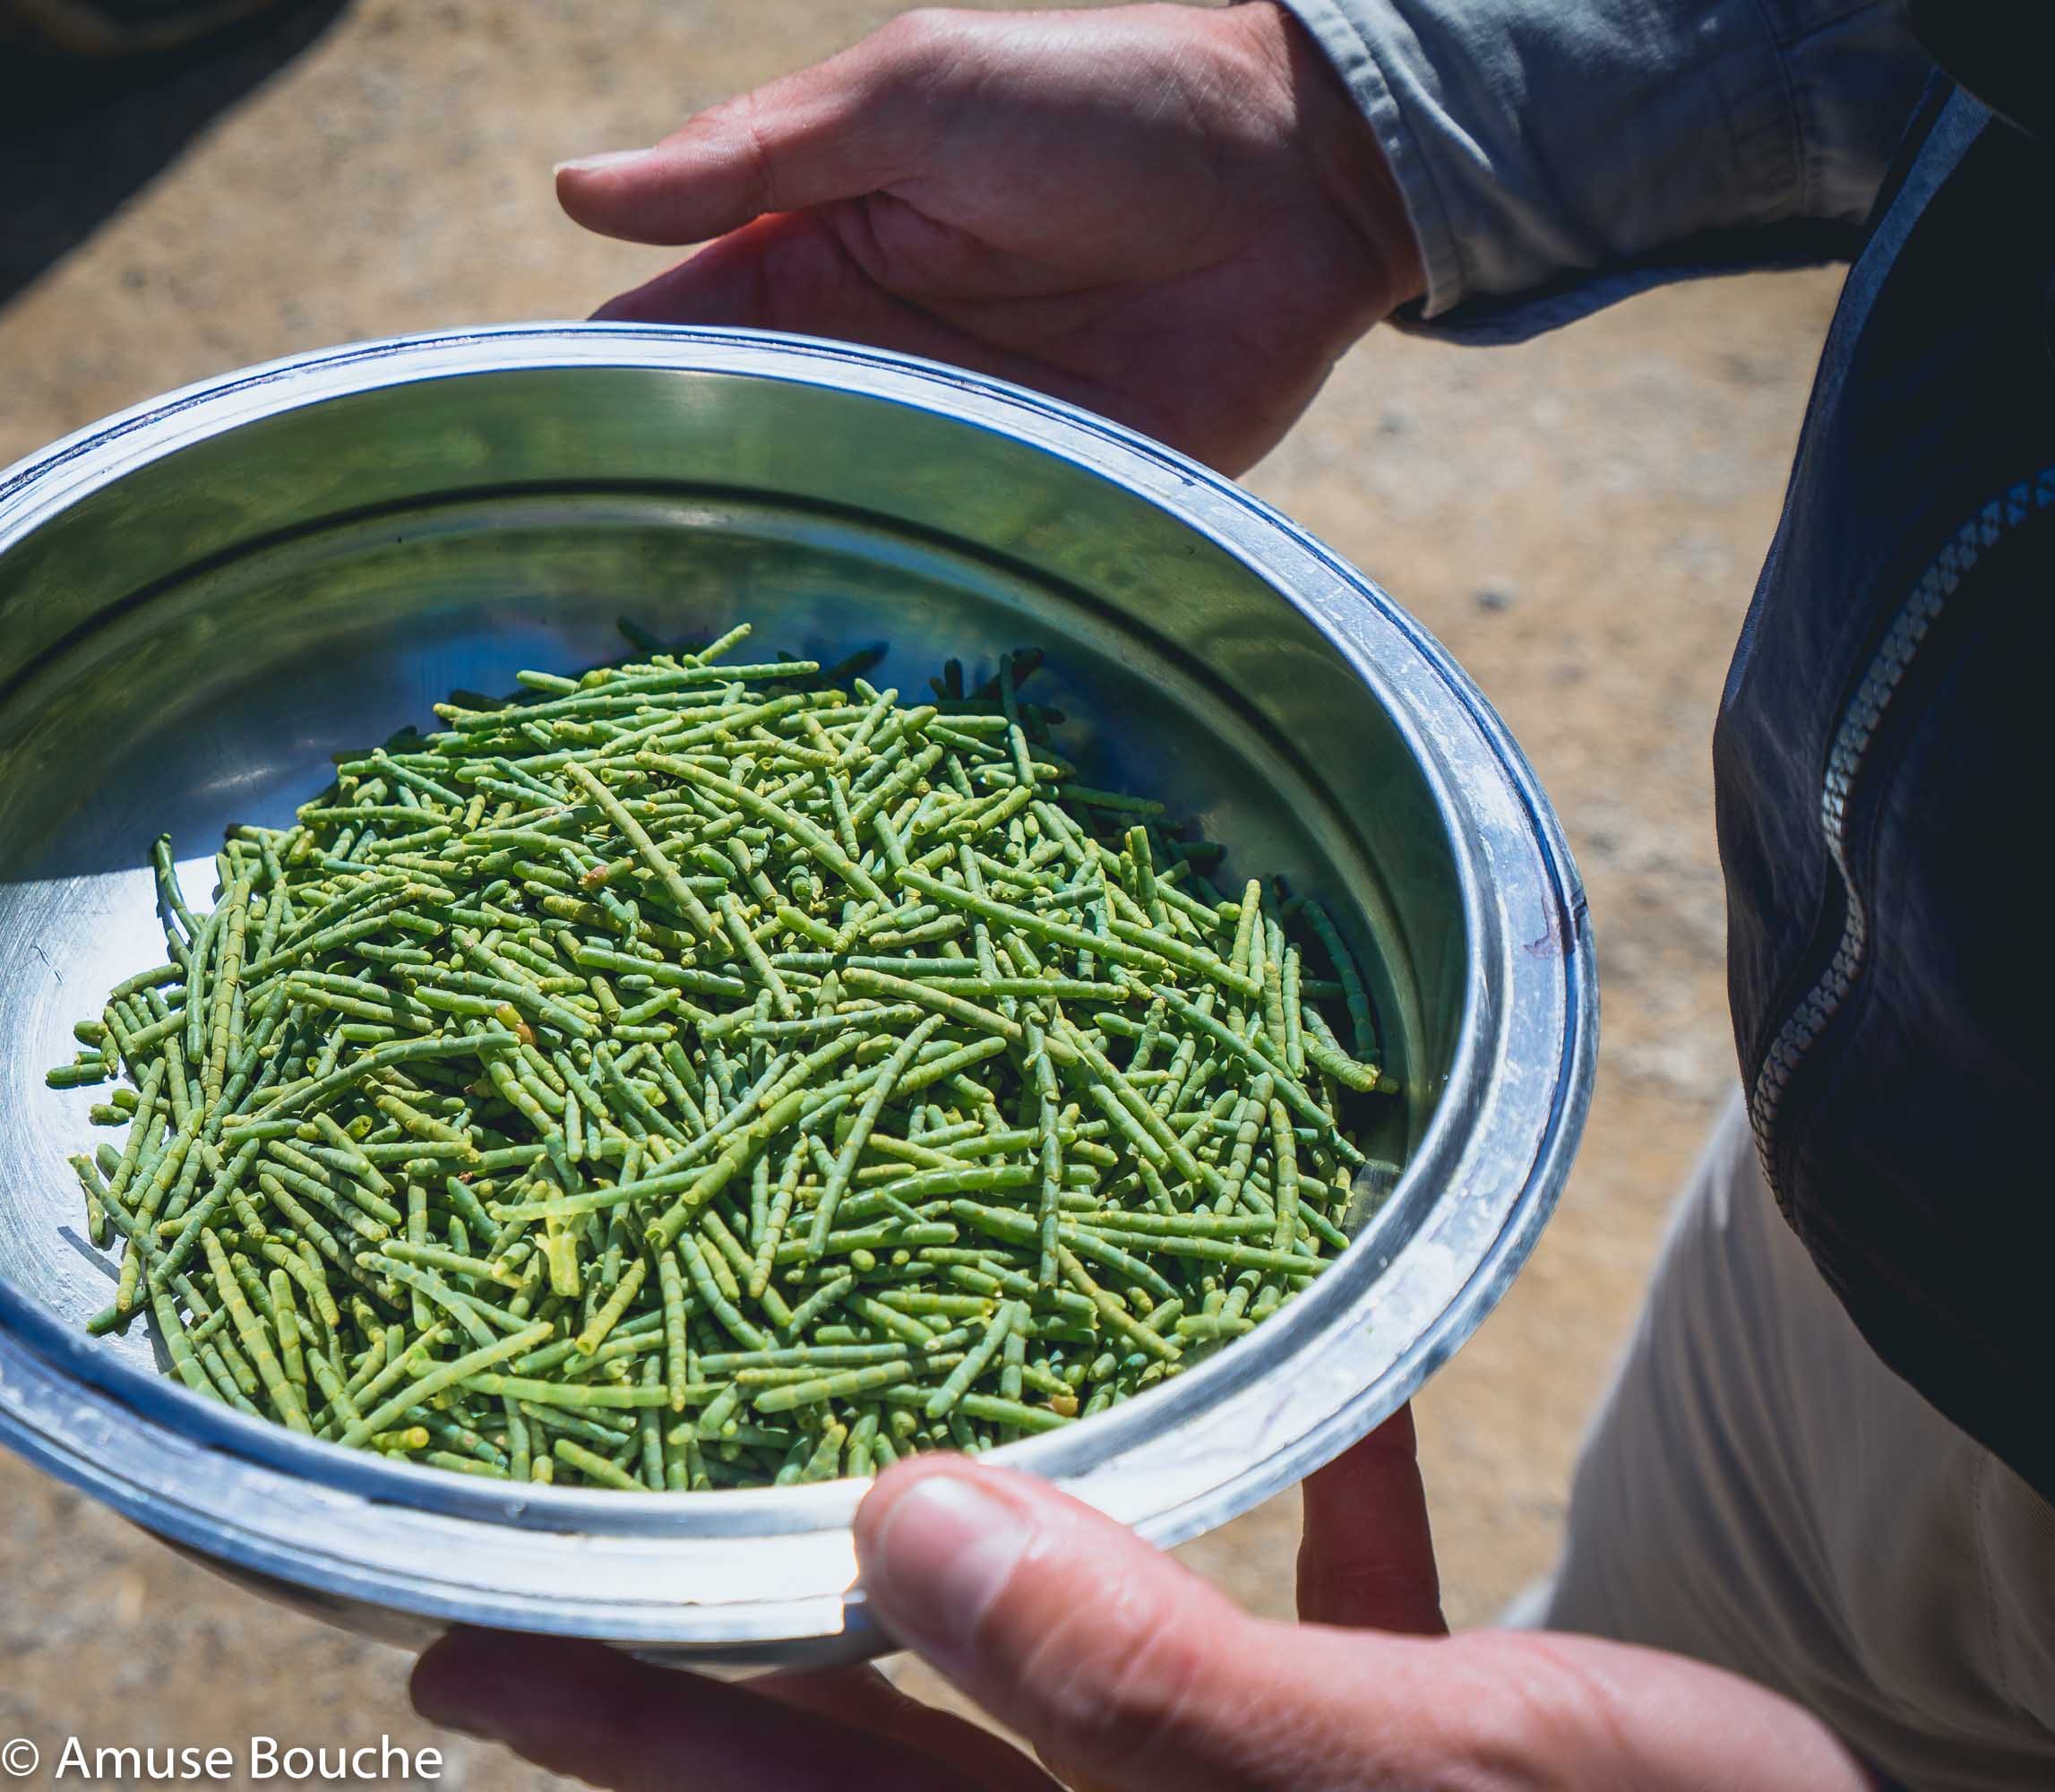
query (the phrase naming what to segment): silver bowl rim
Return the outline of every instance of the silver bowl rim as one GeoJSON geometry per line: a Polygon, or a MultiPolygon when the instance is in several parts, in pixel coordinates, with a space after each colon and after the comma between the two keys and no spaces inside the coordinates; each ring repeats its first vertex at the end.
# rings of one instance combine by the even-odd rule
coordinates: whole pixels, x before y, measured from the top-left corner
{"type": "MultiPolygon", "coordinates": [[[[1491,1219],[1437,1315],[1339,1408],[1265,1437],[1265,1453],[1203,1494],[1157,1511],[1136,1503],[1131,1476],[1096,1489],[1094,1463],[1122,1462],[1250,1377],[1248,1346],[1285,1361],[1341,1326],[1360,1333],[1361,1295],[1331,1269],[1256,1333],[1148,1396],[1070,1430],[1009,1445],[993,1460],[1053,1477],[1166,1546],[1225,1521],[1329,1460],[1410,1397],[1494,1307],[1533,1247],[1561,1191],[1589,1104],[1596,1053],[1596,977],[1582,888],[1558,823],[1528,763],[1489,702],[1429,633],[1371,581],[1273,507],[1197,462],[1119,425],[1027,389],[907,356],[777,332],[674,326],[568,323],[506,325],[383,339],[285,358],[197,383],[90,425],[0,473],[0,556],[83,495],[146,463],[259,418],[403,382],[486,374],[605,366],[724,373],[815,384],[924,409],[1068,459],[1171,514],[1256,573],[1320,631],[1405,735],[1451,834],[1473,961],[1499,926],[1463,838],[1461,789],[1487,785],[1518,806],[1550,918],[1551,947],[1512,951],[1509,962],[1556,967],[1564,1021],[1556,1060],[1521,1107],[1533,1150],[1515,1185],[1487,1192],[1491,1219]],[[1424,685],[1397,702],[1388,678],[1337,628],[1336,599],[1361,604],[1407,649],[1424,685]],[[1280,556],[1327,581],[1333,597],[1320,605],[1278,581],[1280,556]]],[[[863,1483],[674,1496],[498,1485],[374,1459],[244,1417],[113,1357],[0,1280],[0,1439],[150,1529],[242,1567],[312,1589],[439,1617],[662,1643],[780,1641],[822,1589],[749,1605],[684,1607],[627,1585],[566,1610],[563,1600],[516,1589],[472,1587],[426,1561],[413,1575],[358,1565],[362,1505],[417,1512],[455,1542],[474,1523],[531,1526],[537,1547],[591,1538],[761,1538],[847,1529],[863,1483]],[[236,1498],[181,1493],[196,1446],[236,1483],[236,1498]],[[124,1436],[124,1463],[98,1459],[111,1432],[124,1436]],[[319,1491],[312,1504],[282,1498],[288,1488],[319,1491]]],[[[1441,1102],[1385,1210],[1389,1216],[1423,1179],[1462,1170],[1465,1105],[1450,1097],[1492,1072],[1485,1050],[1503,1038],[1481,1038],[1475,977],[1441,1102]]],[[[862,1628],[861,1595],[844,1589],[839,1623],[801,1620],[805,1631],[862,1628]]],[[[1374,1255],[1384,1228],[1373,1221],[1337,1264],[1374,1255]]],[[[1376,1283],[1404,1262],[1404,1251],[1378,1267],[1376,1283]]]]}

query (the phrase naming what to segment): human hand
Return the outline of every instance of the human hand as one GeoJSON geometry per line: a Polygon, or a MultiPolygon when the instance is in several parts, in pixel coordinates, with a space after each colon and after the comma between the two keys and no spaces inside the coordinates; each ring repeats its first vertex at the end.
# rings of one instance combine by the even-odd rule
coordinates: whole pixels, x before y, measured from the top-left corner
{"type": "Polygon", "coordinates": [[[1483,1632],[1446,1636],[1409,1416],[1404,1413],[1306,1483],[1297,1627],[1251,1619],[1205,1582],[1112,1521],[1032,1478],[936,1455],[898,1465],[866,1496],[856,1523],[863,1585],[878,1621],[1036,1748],[1058,1780],[990,1732],[906,1698],[869,1668],[727,1684],[647,1666],[598,1645],[455,1632],[426,1652],[414,1673],[415,1703],[428,1719],[503,1741],[539,1765],[623,1792],[689,1785],[696,1792],[1050,1792],[1058,1782],[1088,1792],[1363,1792],[1367,1788],[1631,1788],[1631,1792],[1858,1792],[1871,1782],[1827,1728],[1794,1704],[1725,1673],[1649,1650],[1560,1635],[1483,1632]]]}
{"type": "Polygon", "coordinates": [[[1282,7],[1266,2],[1223,9],[1147,4],[1092,13],[910,13],[828,62],[701,112],[652,149],[566,163],[557,172],[558,198],[573,220],[598,232],[658,245],[719,240],[598,313],[602,319],[747,325],[842,338],[958,364],[1043,390],[1139,427],[1230,473],[1247,468],[1283,435],[1351,342],[1423,288],[1416,241],[1374,137],[1316,47],[1282,7]]]}

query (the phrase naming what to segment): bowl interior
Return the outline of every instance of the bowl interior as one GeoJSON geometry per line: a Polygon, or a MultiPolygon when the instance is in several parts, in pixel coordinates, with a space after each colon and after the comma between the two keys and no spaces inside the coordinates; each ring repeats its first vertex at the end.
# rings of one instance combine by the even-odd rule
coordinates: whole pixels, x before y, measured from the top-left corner
{"type": "MultiPolygon", "coordinates": [[[[1411,744],[1376,685],[1253,568],[1156,505],[1062,455],[917,406],[736,373],[655,367],[529,368],[430,379],[303,403],[139,462],[0,553],[0,1278],[58,1319],[76,1322],[110,1300],[114,1264],[90,1244],[66,1156],[103,1137],[85,1119],[96,1091],[48,1091],[41,1072],[71,1054],[71,1022],[95,1013],[112,982],[162,957],[145,863],[152,838],[169,831],[196,900],[212,891],[211,855],[230,822],[281,823],[331,780],[330,755],[380,741],[457,687],[501,693],[526,666],[568,673],[628,652],[614,622],[624,615],[664,638],[701,637],[748,619],[758,650],[833,659],[873,644],[888,650],[872,679],[913,694],[951,656],[978,678],[1004,650],[1035,643],[1048,653],[1028,694],[1068,713],[1055,741],[1092,780],[1154,794],[1231,849],[1220,882],[1276,873],[1328,904],[1367,972],[1389,1065],[1406,1087],[1373,1150],[1401,1159],[1425,1127],[1456,1055],[1466,991],[1463,900],[1445,821],[1411,744]]],[[[142,1327],[105,1348],[153,1367],[153,1346],[142,1327]]]]}

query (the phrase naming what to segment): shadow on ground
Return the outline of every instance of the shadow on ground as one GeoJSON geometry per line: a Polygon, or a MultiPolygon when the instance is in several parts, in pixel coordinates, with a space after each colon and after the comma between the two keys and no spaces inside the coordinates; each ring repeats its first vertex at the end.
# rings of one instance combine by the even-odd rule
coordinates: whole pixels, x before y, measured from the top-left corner
{"type": "Polygon", "coordinates": [[[129,64],[64,61],[22,51],[0,54],[0,166],[7,169],[6,192],[0,198],[0,303],[4,303],[86,238],[131,196],[166,167],[215,117],[287,65],[322,36],[349,4],[351,0],[300,0],[254,23],[178,53],[129,64]]]}

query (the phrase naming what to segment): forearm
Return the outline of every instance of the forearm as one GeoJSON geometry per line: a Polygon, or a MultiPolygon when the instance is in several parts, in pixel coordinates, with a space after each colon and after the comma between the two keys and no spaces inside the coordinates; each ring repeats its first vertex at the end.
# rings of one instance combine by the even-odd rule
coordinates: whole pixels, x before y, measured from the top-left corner
{"type": "Polygon", "coordinates": [[[1671,262],[1745,260],[1753,238],[1775,254],[1847,253],[1930,68],[1895,0],[1848,7],[1833,0],[1559,0],[1542,7],[1517,0],[1285,0],[1321,45],[1371,127],[1402,194],[1422,250],[1427,291],[1419,315],[1429,320],[1584,277],[1671,262]]]}

